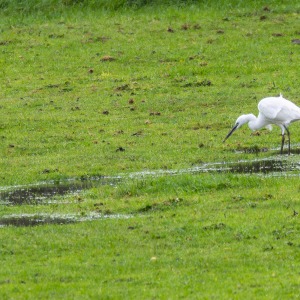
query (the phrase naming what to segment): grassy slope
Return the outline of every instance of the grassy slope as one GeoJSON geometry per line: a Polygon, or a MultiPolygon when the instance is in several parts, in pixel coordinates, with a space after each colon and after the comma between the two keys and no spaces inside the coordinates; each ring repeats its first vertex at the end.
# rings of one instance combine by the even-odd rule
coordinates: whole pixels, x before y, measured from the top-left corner
{"type": "MultiPolygon", "coordinates": [[[[241,147],[277,147],[279,134],[262,131],[261,137],[250,137],[248,129],[241,129],[225,146],[221,142],[239,112],[255,111],[257,101],[264,96],[281,92],[297,102],[299,46],[290,43],[297,36],[295,7],[273,6],[269,12],[259,7],[220,11],[191,8],[177,9],[173,7],[161,11],[149,8],[136,12],[109,13],[81,12],[48,18],[28,16],[22,19],[2,18],[1,55],[3,89],[1,93],[1,184],[34,182],[45,179],[92,174],[112,174],[149,169],[189,167],[202,162],[256,158],[254,154],[235,154],[231,150],[241,147]],[[100,61],[106,54],[115,57],[114,61],[100,61]],[[115,150],[124,147],[125,152],[115,150]]],[[[60,205],[1,207],[0,214],[44,212],[74,212],[83,214],[93,211],[133,214],[132,219],[96,221],[64,226],[44,226],[28,228],[2,228],[0,240],[2,263],[0,278],[2,299],[51,298],[61,299],[120,298],[240,298],[251,299],[258,297],[267,299],[299,297],[299,224],[297,215],[299,188],[298,178],[275,178],[221,174],[202,174],[129,181],[116,188],[108,186],[88,191],[69,205],[60,205]]],[[[292,126],[292,133],[296,140],[299,126],[292,126]]],[[[270,151],[259,156],[270,156],[275,154],[270,151]]]]}

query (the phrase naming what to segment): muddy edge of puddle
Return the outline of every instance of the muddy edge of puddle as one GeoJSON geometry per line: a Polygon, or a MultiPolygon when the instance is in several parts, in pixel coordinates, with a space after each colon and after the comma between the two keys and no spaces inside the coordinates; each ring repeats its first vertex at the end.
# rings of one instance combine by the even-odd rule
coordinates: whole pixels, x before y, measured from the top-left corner
{"type": "Polygon", "coordinates": [[[63,181],[61,182],[52,182],[39,184],[32,186],[25,186],[14,188],[9,186],[7,189],[0,191],[0,204],[5,205],[11,205],[34,204],[47,204],[47,202],[51,203],[50,199],[57,197],[63,196],[74,195],[86,190],[103,185],[115,185],[119,183],[120,179],[118,178],[98,178],[96,179],[74,180],[63,181]]]}
{"type": "Polygon", "coordinates": [[[264,159],[262,160],[258,160],[222,163],[209,163],[187,169],[179,170],[165,170],[138,172],[127,175],[115,177],[99,177],[90,179],[86,178],[83,180],[67,180],[60,182],[55,182],[39,184],[33,186],[13,187],[7,187],[7,189],[0,191],[0,205],[44,204],[51,203],[51,199],[62,196],[74,195],[86,190],[104,185],[117,185],[123,180],[127,178],[138,178],[186,174],[215,173],[257,174],[255,173],[266,174],[276,172],[285,172],[292,171],[298,168],[299,170],[299,164],[298,166],[285,160],[269,159],[264,159]]]}
{"type": "Polygon", "coordinates": [[[128,219],[132,217],[132,215],[114,214],[91,213],[86,215],[64,214],[21,214],[5,215],[0,218],[0,227],[14,226],[15,227],[29,227],[43,225],[63,225],[102,219],[102,220],[109,219],[128,219]]]}
{"type": "MultiPolygon", "coordinates": [[[[0,191],[0,205],[21,205],[25,204],[34,205],[44,205],[52,202],[50,200],[56,197],[67,196],[76,194],[94,187],[99,187],[105,185],[116,185],[126,178],[126,175],[117,177],[77,180],[71,180],[60,182],[44,183],[39,185],[18,187],[17,188],[9,187],[7,189],[0,191]]],[[[218,163],[211,163],[183,170],[162,170],[147,172],[138,172],[127,175],[127,178],[139,178],[161,176],[168,176],[183,174],[197,174],[210,172],[211,173],[225,173],[248,174],[265,174],[285,172],[299,170],[299,164],[291,163],[286,160],[272,159],[264,159],[262,160],[242,161],[238,162],[218,163]]],[[[98,214],[97,216],[93,215],[83,217],[83,216],[68,215],[42,214],[37,215],[31,214],[22,214],[18,215],[9,215],[0,217],[0,227],[12,226],[23,227],[51,224],[55,224],[62,225],[91,220],[110,218],[115,216],[104,215],[98,214]]],[[[123,218],[127,216],[116,215],[115,218],[123,218]]],[[[67,203],[62,200],[60,203],[67,203]]]]}

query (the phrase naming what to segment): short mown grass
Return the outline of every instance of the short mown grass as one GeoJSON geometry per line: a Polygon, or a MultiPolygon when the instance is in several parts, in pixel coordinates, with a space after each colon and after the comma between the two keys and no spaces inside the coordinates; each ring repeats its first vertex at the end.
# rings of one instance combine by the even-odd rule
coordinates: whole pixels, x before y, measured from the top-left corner
{"type": "MultiPolygon", "coordinates": [[[[40,298],[82,298],[86,299],[102,297],[115,299],[124,298],[213,298],[247,298],[260,297],[264,299],[299,297],[298,255],[299,241],[298,203],[299,191],[298,178],[260,178],[253,176],[234,176],[229,178],[219,175],[199,176],[185,175],[174,178],[150,179],[123,184],[118,187],[107,187],[102,190],[96,189],[81,196],[81,200],[65,206],[50,205],[43,207],[43,211],[75,212],[82,213],[96,211],[132,215],[129,219],[114,220],[110,219],[67,225],[49,225],[25,228],[8,227],[1,229],[1,253],[4,263],[1,269],[2,297],[9,298],[13,295],[19,298],[28,295],[40,298]]],[[[33,211],[32,206],[11,209],[15,212],[33,211]]],[[[36,206],[36,213],[42,207],[36,206]]]]}
{"type": "MultiPolygon", "coordinates": [[[[50,18],[27,16],[20,18],[2,17],[2,32],[0,44],[2,53],[1,128],[1,184],[28,183],[35,181],[93,174],[115,174],[121,172],[151,169],[181,168],[204,162],[244,159],[250,155],[234,155],[233,150],[255,145],[259,148],[274,148],[280,145],[279,129],[274,132],[261,131],[261,137],[251,137],[248,129],[240,130],[226,145],[221,142],[239,114],[250,112],[256,113],[258,101],[265,96],[282,94],[297,103],[299,46],[290,42],[299,35],[294,23],[297,19],[297,6],[271,6],[266,10],[261,6],[240,10],[229,9],[223,10],[204,9],[195,5],[184,8],[164,7],[162,14],[158,7],[150,7],[137,11],[125,11],[116,13],[96,11],[86,13],[70,10],[50,18]]],[[[291,130],[293,142],[297,142],[298,128],[296,124],[291,130]]]]}
{"type": "MultiPolygon", "coordinates": [[[[124,219],[104,219],[65,225],[44,225],[32,227],[1,227],[0,248],[2,263],[0,274],[0,299],[183,299],[275,299],[299,298],[299,186],[298,170],[274,175],[214,173],[168,175],[167,171],[187,169],[207,163],[244,161],[266,158],[298,162],[297,154],[279,157],[280,132],[277,127],[271,132],[263,130],[253,136],[245,125],[225,143],[221,143],[237,117],[242,113],[257,112],[257,103],[262,97],[282,94],[299,105],[299,45],[291,41],[299,39],[299,4],[282,1],[263,2],[217,1],[206,4],[195,1],[158,4],[147,1],[81,1],[43,1],[38,5],[33,1],[15,3],[0,0],[1,13],[0,62],[1,66],[0,119],[0,186],[23,185],[53,180],[57,182],[74,178],[86,179],[95,176],[122,176],[119,184],[98,186],[68,198],[68,203],[53,202],[46,204],[0,205],[0,217],[27,214],[77,214],[83,216],[93,212],[108,215],[120,214],[131,217],[124,219]],[[157,176],[151,177],[144,171],[153,171],[157,176]]],[[[297,122],[290,127],[293,153],[297,152],[300,128],[297,122]]]]}

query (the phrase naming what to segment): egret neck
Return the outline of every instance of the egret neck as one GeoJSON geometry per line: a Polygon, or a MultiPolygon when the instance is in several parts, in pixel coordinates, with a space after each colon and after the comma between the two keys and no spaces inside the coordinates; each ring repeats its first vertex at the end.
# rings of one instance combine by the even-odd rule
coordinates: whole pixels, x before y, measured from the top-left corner
{"type": "Polygon", "coordinates": [[[267,120],[261,116],[261,114],[257,115],[259,116],[257,117],[253,114],[248,114],[247,117],[248,121],[248,125],[251,130],[253,131],[258,130],[263,127],[264,127],[270,123],[265,121],[267,120]]]}

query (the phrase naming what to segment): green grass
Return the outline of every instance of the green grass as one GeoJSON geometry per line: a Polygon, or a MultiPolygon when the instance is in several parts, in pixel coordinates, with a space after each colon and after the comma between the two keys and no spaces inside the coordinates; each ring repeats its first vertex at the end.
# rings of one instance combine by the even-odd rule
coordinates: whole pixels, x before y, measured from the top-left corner
{"type": "MultiPolygon", "coordinates": [[[[252,176],[230,176],[214,175],[200,176],[182,175],[175,178],[171,177],[132,182],[120,186],[91,191],[83,196],[84,202],[68,206],[68,211],[92,211],[99,208],[121,213],[131,214],[132,218],[125,220],[103,220],[63,226],[41,226],[30,228],[2,228],[1,241],[1,253],[4,263],[1,268],[2,298],[25,298],[30,295],[39,298],[71,298],[80,299],[100,298],[153,298],[241,298],[252,299],[258,297],[265,299],[299,297],[299,278],[298,274],[299,246],[299,222],[293,211],[299,211],[299,185],[298,178],[260,178],[252,176]],[[95,206],[100,201],[102,206],[95,206]]],[[[53,204],[49,211],[63,210],[53,204]]],[[[26,212],[26,206],[15,210],[26,212]]]]}
{"type": "MultiPolygon", "coordinates": [[[[287,98],[299,104],[299,45],[290,42],[299,37],[298,21],[300,6],[286,1],[259,2],[213,1],[209,6],[194,0],[185,5],[183,1],[160,6],[144,1],[94,1],[43,1],[38,5],[33,1],[15,3],[0,0],[1,13],[0,62],[1,66],[0,119],[0,186],[29,184],[44,181],[104,175],[122,175],[123,181],[115,186],[104,185],[67,198],[70,203],[63,204],[0,206],[0,216],[27,214],[76,214],[84,216],[94,213],[131,215],[130,219],[108,219],[65,225],[50,225],[31,227],[1,227],[0,248],[2,263],[0,274],[1,299],[200,299],[299,299],[299,180],[297,170],[279,177],[245,174],[181,174],[129,179],[131,174],[146,171],[187,169],[205,163],[260,159],[265,158],[279,159],[280,132],[277,127],[271,132],[262,129],[259,136],[252,136],[246,126],[235,133],[226,143],[221,143],[237,117],[242,113],[257,112],[257,103],[261,98],[282,93],[287,98]]],[[[297,122],[290,127],[293,149],[298,148],[300,128],[297,122]]],[[[298,164],[298,155],[282,158],[298,164]]]]}
{"type": "MultiPolygon", "coordinates": [[[[249,137],[249,129],[241,130],[226,145],[221,142],[238,115],[243,112],[257,112],[257,101],[265,96],[282,93],[288,98],[297,102],[298,74],[298,46],[290,42],[298,35],[294,23],[297,19],[296,8],[285,13],[275,6],[266,12],[260,7],[247,13],[233,10],[215,11],[210,9],[202,11],[195,6],[177,9],[172,6],[166,7],[163,14],[154,8],[116,13],[84,12],[67,12],[51,19],[30,16],[20,19],[3,17],[1,44],[3,69],[1,75],[2,86],[1,95],[1,183],[9,184],[88,174],[115,174],[119,172],[151,169],[187,167],[195,163],[238,159],[230,150],[253,145],[272,148],[280,145],[279,130],[270,134],[264,131],[262,137],[249,137]],[[101,61],[110,55],[114,61],[101,61]],[[45,176],[44,169],[52,170],[45,176]],[[117,151],[121,146],[125,152],[117,151]]],[[[293,125],[292,137],[296,136],[300,129],[293,125]]]]}

